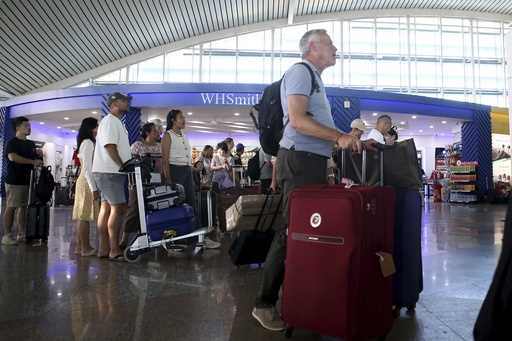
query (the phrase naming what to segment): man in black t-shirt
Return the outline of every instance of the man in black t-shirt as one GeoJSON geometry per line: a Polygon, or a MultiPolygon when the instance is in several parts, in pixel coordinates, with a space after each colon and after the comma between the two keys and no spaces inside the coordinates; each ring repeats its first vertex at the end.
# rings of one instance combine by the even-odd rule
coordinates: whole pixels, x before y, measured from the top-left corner
{"type": "Polygon", "coordinates": [[[15,215],[18,227],[18,236],[23,235],[26,211],[28,203],[28,196],[30,180],[30,173],[34,166],[40,166],[43,162],[38,158],[40,152],[37,150],[34,142],[26,139],[31,133],[30,123],[28,119],[24,117],[18,117],[13,120],[13,125],[16,134],[14,138],[9,141],[6,148],[7,164],[6,191],[6,208],[4,216],[4,234],[1,241],[2,245],[16,245],[17,241],[12,235],[12,227],[15,215]]]}

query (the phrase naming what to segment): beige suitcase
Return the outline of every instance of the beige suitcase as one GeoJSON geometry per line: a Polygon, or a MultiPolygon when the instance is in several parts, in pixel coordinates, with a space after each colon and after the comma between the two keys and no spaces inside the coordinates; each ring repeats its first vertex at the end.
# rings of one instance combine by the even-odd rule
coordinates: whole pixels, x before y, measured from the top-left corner
{"type": "Polygon", "coordinates": [[[241,195],[234,204],[226,210],[226,231],[240,231],[249,230],[266,231],[275,225],[283,223],[282,208],[282,194],[270,194],[268,195],[263,194],[259,195],[241,195]]]}

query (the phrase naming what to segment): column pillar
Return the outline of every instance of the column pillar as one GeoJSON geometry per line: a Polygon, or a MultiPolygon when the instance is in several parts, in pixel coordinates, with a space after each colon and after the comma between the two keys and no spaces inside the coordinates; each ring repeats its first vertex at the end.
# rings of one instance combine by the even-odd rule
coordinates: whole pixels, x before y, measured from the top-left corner
{"type": "Polygon", "coordinates": [[[330,103],[332,113],[336,127],[342,131],[346,133],[350,132],[350,125],[353,120],[360,117],[360,99],[356,97],[333,96],[329,96],[328,99],[330,103]]]}
{"type": "Polygon", "coordinates": [[[0,165],[1,176],[0,185],[0,196],[3,197],[5,196],[5,180],[7,173],[6,149],[7,143],[14,135],[11,124],[10,116],[8,107],[0,107],[0,150],[1,154],[0,165]]]}

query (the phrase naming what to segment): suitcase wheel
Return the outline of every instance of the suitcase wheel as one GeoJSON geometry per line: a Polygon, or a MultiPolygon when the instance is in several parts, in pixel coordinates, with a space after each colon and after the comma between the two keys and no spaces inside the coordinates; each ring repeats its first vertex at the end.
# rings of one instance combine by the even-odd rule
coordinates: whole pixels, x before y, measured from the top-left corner
{"type": "Polygon", "coordinates": [[[195,246],[192,252],[193,256],[196,256],[202,254],[204,251],[204,247],[200,246],[195,246]]]}
{"type": "Polygon", "coordinates": [[[127,261],[131,263],[134,263],[140,260],[141,256],[141,254],[139,253],[135,253],[130,251],[129,247],[127,248],[126,248],[124,252],[124,256],[127,261]]]}
{"type": "Polygon", "coordinates": [[[407,314],[409,315],[413,315],[415,314],[416,304],[412,304],[414,305],[407,306],[407,314]]]}
{"type": "Polygon", "coordinates": [[[395,319],[399,317],[400,316],[400,312],[401,308],[397,306],[393,306],[392,311],[392,315],[394,319],[395,317],[395,319]]]}
{"type": "Polygon", "coordinates": [[[291,338],[293,334],[294,329],[292,328],[294,327],[288,327],[287,329],[286,327],[285,333],[285,337],[287,338],[291,338]]]}

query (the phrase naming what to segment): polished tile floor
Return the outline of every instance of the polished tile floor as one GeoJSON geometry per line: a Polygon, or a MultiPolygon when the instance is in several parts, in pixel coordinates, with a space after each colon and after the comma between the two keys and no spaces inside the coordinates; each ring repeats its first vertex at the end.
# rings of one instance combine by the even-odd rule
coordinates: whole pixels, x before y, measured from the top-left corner
{"type": "MultiPolygon", "coordinates": [[[[0,340],[193,340],[228,340],[235,341],[284,340],[283,334],[266,332],[249,317],[254,296],[260,281],[260,269],[232,267],[227,252],[230,238],[225,238],[222,250],[208,251],[198,257],[183,255],[169,257],[161,252],[150,253],[138,264],[114,263],[94,258],[77,258],[73,255],[71,213],[69,208],[57,208],[53,210],[50,241],[47,248],[27,246],[0,247],[0,340]]],[[[482,205],[466,206],[426,203],[424,211],[423,243],[425,288],[414,316],[401,315],[387,340],[414,341],[471,340],[472,327],[492,276],[499,255],[506,206],[482,205]]],[[[332,340],[304,331],[296,331],[293,340],[332,340]]]]}

